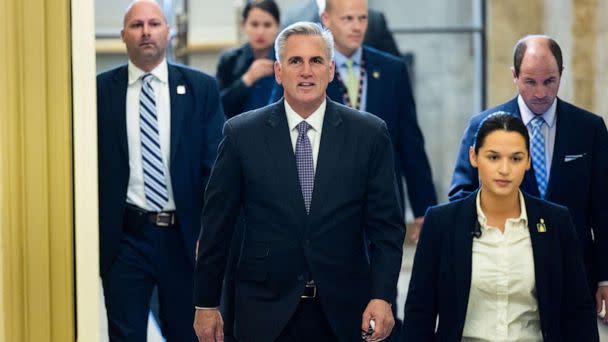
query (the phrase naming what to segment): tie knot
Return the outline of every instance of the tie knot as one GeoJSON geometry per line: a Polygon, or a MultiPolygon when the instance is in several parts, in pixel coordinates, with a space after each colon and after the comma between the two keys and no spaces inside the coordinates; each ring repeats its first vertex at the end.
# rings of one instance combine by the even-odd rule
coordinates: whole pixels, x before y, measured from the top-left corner
{"type": "Polygon", "coordinates": [[[355,64],[351,59],[347,59],[344,63],[344,64],[347,68],[348,69],[352,69],[355,64]]]}
{"type": "Polygon", "coordinates": [[[530,123],[533,128],[536,129],[540,128],[545,121],[543,117],[541,116],[537,116],[533,118],[530,123]]]}
{"type": "Polygon", "coordinates": [[[148,84],[153,80],[154,76],[153,74],[147,73],[142,76],[142,81],[144,84],[148,84]]]}
{"type": "Polygon", "coordinates": [[[299,133],[299,135],[303,135],[307,133],[307,132],[311,127],[306,121],[302,121],[296,126],[299,133]]]}

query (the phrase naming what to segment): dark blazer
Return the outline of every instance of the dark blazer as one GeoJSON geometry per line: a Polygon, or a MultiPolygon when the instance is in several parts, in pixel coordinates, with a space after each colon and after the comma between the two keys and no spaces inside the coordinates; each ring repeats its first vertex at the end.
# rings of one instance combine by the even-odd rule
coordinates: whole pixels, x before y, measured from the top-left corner
{"type": "MultiPolygon", "coordinates": [[[[364,44],[371,46],[379,50],[384,51],[396,56],[400,56],[400,52],[392,34],[388,27],[383,13],[370,7],[368,10],[368,26],[364,40],[364,44]]],[[[320,23],[319,9],[315,0],[309,0],[288,8],[284,16],[283,28],[298,21],[308,21],[320,23]]]]}
{"type": "Polygon", "coordinates": [[[199,251],[195,273],[195,305],[203,307],[219,306],[222,281],[228,250],[238,211],[242,206],[246,229],[236,279],[235,323],[237,339],[245,341],[272,341],[277,338],[300,301],[307,278],[314,279],[317,285],[320,302],[335,335],[342,341],[360,341],[360,328],[363,311],[371,298],[378,298],[390,301],[394,298],[400,268],[404,236],[402,214],[398,204],[391,148],[385,124],[375,116],[350,109],[328,100],[323,125],[310,213],[306,214],[283,101],[232,118],[225,124],[224,135],[206,192],[199,251]],[[365,241],[370,243],[369,259],[366,255],[365,241]]]}
{"type": "MultiPolygon", "coordinates": [[[[243,44],[242,46],[225,51],[220,57],[217,69],[216,77],[225,114],[229,118],[246,111],[244,107],[252,88],[245,85],[242,78],[254,61],[254,56],[249,44],[243,44]]],[[[277,82],[272,82],[267,89],[269,95],[264,105],[270,104],[270,95],[273,85],[277,82]]],[[[272,53],[272,58],[274,61],[274,53],[272,53]]]]}
{"type": "MultiPolygon", "coordinates": [[[[171,115],[170,150],[170,164],[171,181],[179,224],[185,248],[193,263],[196,239],[200,230],[204,188],[208,178],[221,136],[221,127],[225,120],[219,100],[219,93],[214,79],[198,71],[181,66],[168,63],[171,115]],[[185,86],[185,94],[177,94],[177,86],[185,86]]],[[[109,268],[118,249],[121,238],[129,177],[129,164],[126,121],[126,95],[128,79],[127,65],[97,75],[99,188],[100,260],[102,274],[109,268]]]]}
{"type": "MultiPolygon", "coordinates": [[[[546,196],[547,200],[568,207],[578,234],[578,239],[581,244],[591,291],[593,295],[598,281],[608,280],[608,262],[606,262],[606,251],[608,251],[608,211],[603,204],[608,194],[608,134],[603,118],[558,99],[556,111],[556,132],[554,150],[546,196]],[[576,156],[572,160],[566,156],[576,156]],[[592,231],[595,238],[595,243],[592,237],[592,231]]],[[[521,117],[516,97],[508,102],[472,117],[462,139],[449,194],[450,200],[464,197],[478,187],[478,171],[469,164],[468,149],[473,143],[475,134],[482,120],[491,113],[498,111],[505,111],[521,117]]],[[[534,196],[539,196],[538,188],[532,167],[526,174],[521,186],[522,190],[534,196]]]]}
{"type": "MultiPolygon", "coordinates": [[[[403,330],[403,341],[460,341],[465,323],[471,281],[472,231],[477,219],[476,206],[476,191],[464,199],[432,208],[428,211],[417,248],[405,308],[403,330]],[[435,328],[437,315],[440,323],[435,328]]],[[[534,261],[536,289],[542,334],[545,342],[566,341],[599,341],[595,309],[587,286],[580,249],[571,219],[566,208],[524,194],[534,261]],[[546,232],[538,232],[536,225],[542,217],[546,225],[546,232]]]]}
{"type": "MultiPolygon", "coordinates": [[[[402,60],[372,48],[363,46],[363,56],[367,77],[367,94],[365,111],[372,113],[385,121],[389,130],[394,151],[396,171],[400,191],[403,192],[401,177],[405,177],[407,184],[408,196],[415,217],[423,216],[428,207],[435,205],[437,201],[429,161],[424,148],[424,139],[417,121],[415,103],[406,65],[402,60]]],[[[327,94],[332,100],[343,103],[344,99],[345,86],[335,77],[328,87],[327,94]]]]}

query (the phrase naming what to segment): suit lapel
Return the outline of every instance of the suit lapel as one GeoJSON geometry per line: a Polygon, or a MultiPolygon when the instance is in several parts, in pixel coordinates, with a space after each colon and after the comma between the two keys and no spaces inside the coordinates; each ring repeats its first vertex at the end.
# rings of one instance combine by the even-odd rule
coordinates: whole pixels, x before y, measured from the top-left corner
{"type": "Polygon", "coordinates": [[[571,122],[571,116],[568,116],[566,112],[562,110],[563,103],[557,98],[556,117],[556,132],[553,153],[549,178],[547,186],[547,190],[545,198],[550,198],[554,185],[555,184],[559,184],[560,172],[564,169],[560,166],[563,161],[562,157],[565,153],[566,143],[569,141],[575,141],[576,137],[574,135],[575,130],[569,129],[573,126],[571,122]]]}
{"type": "MultiPolygon", "coordinates": [[[[344,97],[345,87],[342,82],[338,80],[338,77],[334,77],[334,79],[330,82],[326,91],[328,97],[332,100],[341,104],[344,104],[344,97]]],[[[337,69],[335,73],[338,73],[337,69]]]]}
{"type": "Polygon", "coordinates": [[[267,121],[268,132],[265,135],[268,152],[274,162],[276,178],[278,185],[277,189],[283,189],[286,193],[285,200],[292,200],[293,204],[285,207],[296,208],[296,216],[302,216],[307,217],[298,175],[296,161],[284,107],[284,100],[281,100],[271,106],[267,121]]]}
{"type": "Polygon", "coordinates": [[[553,256],[549,254],[552,249],[550,244],[553,240],[553,232],[551,229],[551,222],[547,221],[542,214],[541,209],[538,205],[538,201],[524,194],[524,197],[528,219],[528,227],[530,235],[533,253],[536,288],[536,293],[541,321],[542,326],[547,326],[542,321],[542,317],[547,317],[545,310],[552,307],[550,302],[556,298],[551,298],[551,287],[550,274],[554,273],[553,269],[555,264],[552,261],[553,256]],[[541,220],[542,218],[546,232],[539,231],[541,220]]]}
{"type": "Polygon", "coordinates": [[[380,108],[383,96],[382,90],[388,88],[386,84],[382,84],[382,67],[375,58],[375,54],[370,53],[368,49],[364,47],[363,50],[363,57],[365,62],[366,80],[367,83],[366,88],[366,106],[365,111],[372,113],[382,118],[383,112],[382,108],[380,108]]]}
{"type": "Polygon", "coordinates": [[[346,135],[344,131],[340,126],[342,122],[342,118],[336,106],[331,100],[327,99],[327,104],[323,124],[315,174],[314,187],[311,203],[311,208],[310,213],[313,214],[321,210],[324,199],[327,195],[328,191],[333,188],[332,183],[334,178],[337,174],[332,167],[340,157],[340,151],[344,150],[344,147],[346,135]]]}
{"type": "Polygon", "coordinates": [[[455,293],[454,303],[457,315],[456,320],[460,324],[459,331],[463,330],[467,309],[471,283],[472,257],[472,249],[473,239],[471,232],[474,228],[477,221],[476,202],[477,190],[462,201],[462,209],[457,220],[458,224],[455,225],[458,229],[454,231],[454,246],[459,246],[454,248],[455,254],[453,258],[454,266],[452,270],[454,272],[455,286],[454,295],[455,293]]]}
{"type": "Polygon", "coordinates": [[[117,70],[113,77],[114,85],[110,90],[110,96],[112,103],[112,110],[110,114],[114,116],[111,120],[115,122],[116,131],[121,146],[121,150],[126,158],[128,159],[128,149],[126,119],[126,98],[128,82],[128,69],[126,65],[125,66],[117,70]]]}
{"type": "Polygon", "coordinates": [[[188,100],[193,96],[192,91],[186,83],[180,70],[171,64],[168,64],[169,89],[170,105],[171,110],[170,117],[171,115],[170,154],[170,160],[174,160],[176,151],[178,147],[185,115],[191,111],[189,110],[185,110],[187,105],[189,104],[188,100]],[[186,92],[182,94],[177,92],[178,86],[186,92]]]}

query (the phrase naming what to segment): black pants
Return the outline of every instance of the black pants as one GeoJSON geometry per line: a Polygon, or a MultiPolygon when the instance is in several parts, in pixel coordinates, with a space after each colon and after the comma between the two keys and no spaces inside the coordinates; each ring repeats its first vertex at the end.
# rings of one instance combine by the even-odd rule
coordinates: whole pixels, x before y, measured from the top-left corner
{"type": "Polygon", "coordinates": [[[290,319],[278,338],[275,342],[306,342],[315,341],[322,342],[329,341],[334,342],[338,340],[332,331],[325,315],[317,298],[313,299],[302,299],[297,308],[294,314],[290,319]]]}
{"type": "Polygon", "coordinates": [[[162,333],[168,342],[197,341],[192,325],[194,310],[192,301],[193,267],[184,249],[178,225],[169,228],[158,227],[149,223],[125,226],[125,231],[118,254],[110,268],[102,277],[108,320],[109,336],[111,342],[146,342],[146,337],[151,295],[154,287],[158,288],[160,307],[160,316],[162,333]]]}

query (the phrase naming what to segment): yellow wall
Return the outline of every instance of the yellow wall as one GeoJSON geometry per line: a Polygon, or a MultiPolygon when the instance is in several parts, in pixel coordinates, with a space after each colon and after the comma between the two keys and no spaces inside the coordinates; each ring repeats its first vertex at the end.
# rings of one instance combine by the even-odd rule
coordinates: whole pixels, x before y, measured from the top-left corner
{"type": "Polygon", "coordinates": [[[0,239],[2,243],[2,290],[1,294],[2,316],[1,341],[74,341],[73,203],[72,182],[71,84],[69,42],[69,0],[32,0],[24,1],[0,0],[0,41],[3,45],[0,54],[0,111],[2,118],[0,128],[0,204],[0,239]]]}

